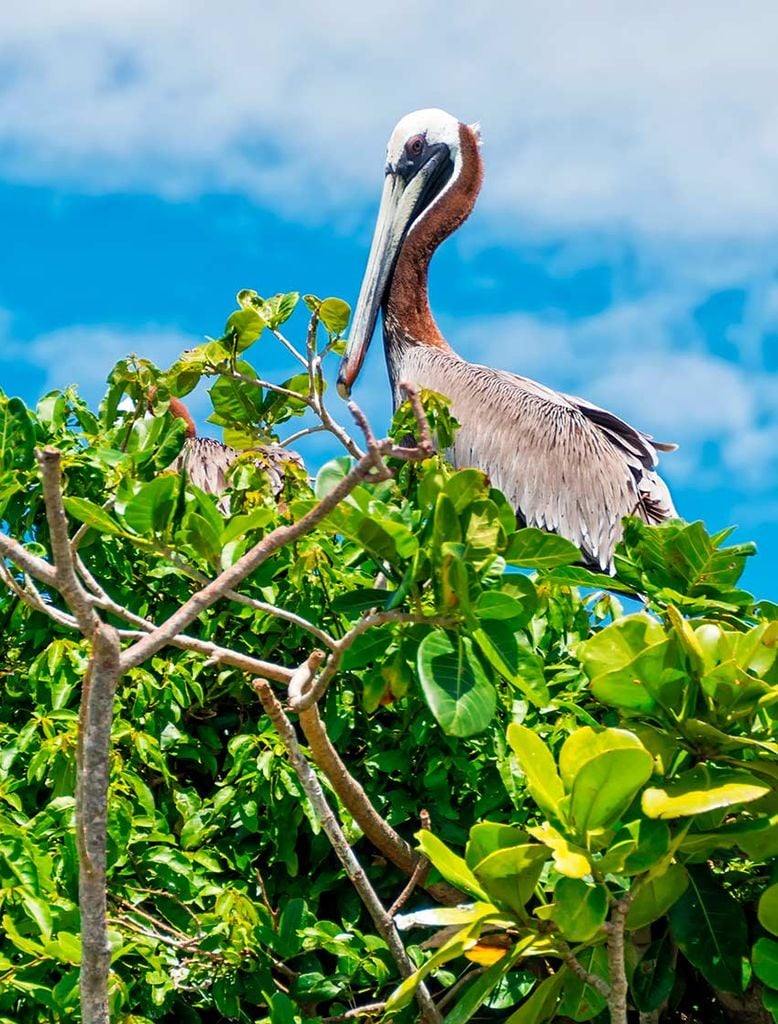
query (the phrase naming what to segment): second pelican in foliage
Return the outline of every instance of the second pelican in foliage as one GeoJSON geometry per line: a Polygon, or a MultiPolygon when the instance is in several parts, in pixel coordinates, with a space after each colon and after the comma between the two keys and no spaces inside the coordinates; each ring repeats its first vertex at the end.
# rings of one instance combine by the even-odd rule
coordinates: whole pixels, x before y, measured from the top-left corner
{"type": "Polygon", "coordinates": [[[388,143],[384,188],[370,254],[338,380],[340,393],[348,395],[361,367],[381,309],[386,359],[396,405],[401,399],[399,386],[404,380],[447,396],[460,426],[451,455],[455,467],[479,467],[514,505],[519,523],[558,533],[576,543],[589,566],[609,571],[623,516],[635,515],[652,524],[676,516],[667,486],[655,471],[659,451],[673,450],[611,413],[583,399],[555,391],[516,374],[465,361],[446,343],[431,314],[428,295],[428,264],[437,247],[462,224],[472,210],[482,182],[479,127],[462,123],[442,110],[430,109],[410,113],[399,122],[388,143]]]}

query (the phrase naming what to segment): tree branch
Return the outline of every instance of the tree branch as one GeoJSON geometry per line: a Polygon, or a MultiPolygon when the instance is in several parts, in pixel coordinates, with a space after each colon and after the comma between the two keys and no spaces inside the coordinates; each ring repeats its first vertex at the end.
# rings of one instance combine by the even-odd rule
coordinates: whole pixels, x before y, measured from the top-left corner
{"type": "Polygon", "coordinates": [[[106,883],[106,844],[110,741],[114,694],[121,674],[119,639],[113,627],[100,623],[92,633],[93,652],[84,682],[80,711],[77,753],[76,828],[79,859],[79,903],[81,919],[82,957],[80,973],[80,990],[83,1024],[108,1024],[108,979],[110,956],[107,929],[106,883]]]}
{"type": "Polygon", "coordinates": [[[381,457],[393,449],[390,439],[379,443],[377,451],[365,454],[327,495],[297,522],[277,527],[255,545],[236,562],[193,596],[156,629],[122,654],[122,671],[141,664],[167,644],[201,614],[219,600],[278,550],[305,535],[322,520],[360,483],[371,478],[381,464],[381,457]]]}
{"type": "Polygon", "coordinates": [[[360,635],[372,627],[392,622],[412,624],[426,624],[448,628],[454,624],[450,617],[440,616],[427,616],[396,610],[372,611],[366,614],[341,638],[334,642],[332,651],[328,658],[323,670],[310,686],[302,687],[289,694],[289,705],[291,710],[301,712],[311,707],[322,698],[330,682],[338,670],[342,657],[360,635]]]}
{"type": "Polygon", "coordinates": [[[44,499],[51,540],[53,559],[56,571],[56,586],[78,621],[79,627],[85,636],[90,637],[101,623],[88,596],[77,577],[69,536],[67,519],[62,500],[61,471],[61,453],[55,448],[48,446],[37,451],[36,456],[42,475],[44,499]]]}
{"type": "Polygon", "coordinates": [[[46,586],[53,588],[57,588],[57,577],[55,568],[48,562],[30,552],[19,542],[0,531],[0,555],[11,562],[46,586]]]}
{"type": "Polygon", "coordinates": [[[628,986],[626,974],[624,949],[625,921],[631,902],[631,894],[627,894],[614,903],[607,931],[607,946],[611,980],[610,990],[607,996],[611,1024],[627,1024],[627,1002],[628,986]]]}
{"type": "MultiPolygon", "coordinates": [[[[410,897],[417,886],[424,887],[430,864],[426,857],[419,855],[416,865],[407,884],[387,912],[389,918],[394,918],[410,897]]],[[[421,828],[426,831],[430,831],[430,815],[423,808],[420,812],[420,820],[421,828]]]]}
{"type": "MultiPolygon", "coordinates": [[[[419,863],[423,861],[407,842],[378,814],[361,785],[350,774],[330,740],[319,714],[318,705],[314,705],[299,714],[300,725],[305,736],[312,760],[328,779],[338,797],[357,823],[368,840],[391,862],[408,876],[413,876],[419,863]]],[[[468,900],[467,896],[444,881],[430,885],[423,881],[422,886],[440,904],[453,906],[468,900]]]]}
{"type": "MultiPolygon", "coordinates": [[[[415,972],[394,924],[387,915],[356,856],[349,845],[335,816],[328,804],[322,787],[301,751],[293,728],[267,681],[257,678],[254,686],[265,710],[279,734],[286,748],[289,759],[326,835],[350,879],[356,888],[378,931],[384,939],[402,977],[407,978],[415,972]]],[[[421,1019],[427,1024],[441,1024],[441,1018],[424,983],[420,983],[416,990],[416,998],[420,1008],[421,1019]]]]}
{"type": "Polygon", "coordinates": [[[556,938],[561,950],[563,962],[573,974],[590,987],[594,989],[606,999],[610,999],[611,987],[603,978],[589,971],[581,964],[567,944],[556,938]]]}

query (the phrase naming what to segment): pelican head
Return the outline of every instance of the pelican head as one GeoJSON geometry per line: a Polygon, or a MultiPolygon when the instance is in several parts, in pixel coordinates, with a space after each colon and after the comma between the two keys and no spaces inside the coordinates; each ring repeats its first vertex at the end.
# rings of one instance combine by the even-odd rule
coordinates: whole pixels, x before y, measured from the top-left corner
{"type": "Polygon", "coordinates": [[[353,319],[347,348],[342,360],[338,380],[338,390],[343,397],[347,397],[360,370],[375,328],[378,312],[387,295],[396,261],[404,241],[457,179],[462,163],[460,132],[465,127],[456,118],[440,109],[422,109],[402,117],[393,131],[388,144],[384,186],[368,261],[353,319]]]}

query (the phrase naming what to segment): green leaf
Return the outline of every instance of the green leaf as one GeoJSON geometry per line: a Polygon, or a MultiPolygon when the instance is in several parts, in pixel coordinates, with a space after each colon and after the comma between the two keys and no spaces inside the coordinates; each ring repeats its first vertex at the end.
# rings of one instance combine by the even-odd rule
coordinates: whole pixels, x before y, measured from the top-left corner
{"type": "MultiPolygon", "coordinates": [[[[242,381],[220,376],[208,391],[219,424],[253,426],[259,423],[263,419],[262,400],[263,393],[261,388],[242,381]]],[[[240,371],[251,377],[255,376],[254,371],[246,364],[242,362],[238,364],[240,371]]]]}
{"type": "Polygon", "coordinates": [[[751,961],[754,972],[759,980],[772,989],[778,989],[778,942],[768,938],[762,937],[757,940],[753,947],[751,961]]]}
{"type": "Polygon", "coordinates": [[[507,594],[499,591],[488,591],[479,595],[474,607],[474,614],[481,620],[493,620],[497,621],[520,620],[524,619],[525,609],[521,602],[507,594]]]}
{"type": "Polygon", "coordinates": [[[437,498],[434,508],[432,538],[433,549],[440,550],[443,544],[453,542],[455,543],[461,541],[462,537],[461,525],[453,501],[444,493],[440,493],[437,498]]]}
{"type": "Polygon", "coordinates": [[[524,844],[497,850],[490,854],[474,867],[473,872],[487,893],[492,902],[503,904],[521,916],[525,905],[533,895],[543,867],[550,855],[548,849],[542,844],[524,844]]]}
{"type": "MultiPolygon", "coordinates": [[[[557,1010],[558,1015],[577,1022],[587,1021],[598,1015],[606,1007],[607,999],[593,987],[569,971],[564,983],[562,999],[557,1010]]],[[[578,953],[576,958],[585,970],[606,980],[609,976],[607,952],[602,945],[592,948],[583,950],[578,953]]]]}
{"type": "Polygon", "coordinates": [[[566,789],[570,791],[578,773],[586,763],[592,760],[601,753],[618,749],[637,749],[643,752],[644,748],[639,738],[633,733],[623,729],[609,728],[594,729],[588,726],[581,726],[571,733],[561,748],[559,758],[559,771],[566,789]]]}
{"type": "Polygon", "coordinates": [[[650,712],[656,707],[655,682],[660,678],[669,641],[661,625],[643,612],[617,620],[576,647],[576,654],[590,680],[593,695],[604,703],[623,709],[650,712]]]}
{"type": "Polygon", "coordinates": [[[80,522],[86,524],[101,533],[105,533],[116,536],[127,536],[127,532],[118,524],[106,510],[84,498],[67,496],[63,498],[63,503],[67,513],[80,522]]]}
{"type": "Polygon", "coordinates": [[[693,769],[679,776],[665,788],[647,788],[642,796],[642,810],[648,817],[665,819],[689,816],[756,800],[770,792],[770,785],[750,773],[736,769],[719,768],[713,765],[700,764],[693,769]]]}
{"type": "Polygon", "coordinates": [[[627,930],[637,930],[662,917],[677,901],[685,891],[689,883],[688,873],[682,865],[676,863],[669,866],[664,873],[641,883],[636,895],[629,909],[626,919],[627,930]]]}
{"type": "Polygon", "coordinates": [[[293,898],[284,907],[280,918],[275,946],[276,951],[285,959],[295,956],[302,949],[303,937],[301,925],[307,912],[305,901],[300,898],[293,898]]]}
{"type": "Polygon", "coordinates": [[[556,869],[559,873],[572,878],[582,878],[590,874],[592,870],[592,864],[585,850],[571,842],[555,828],[547,822],[541,825],[527,828],[528,833],[536,838],[551,849],[556,869]]]}
{"type": "Polygon", "coordinates": [[[292,314],[299,300],[299,295],[296,291],[284,294],[280,293],[261,302],[257,308],[263,318],[271,329],[275,329],[282,325],[292,314]]]}
{"type": "Polygon", "coordinates": [[[765,1008],[772,1016],[774,1021],[778,1022],[778,990],[774,990],[765,988],[762,993],[762,1001],[765,1008]]]}
{"type": "MultiPolygon", "coordinates": [[[[271,1024],[297,1024],[300,1018],[296,1012],[296,1006],[289,997],[282,992],[274,992],[270,999],[270,1018],[271,1024]]],[[[227,1013],[227,1007],[223,1012],[230,1017],[235,1015],[231,1012],[227,1013]]]]}
{"type": "Polygon", "coordinates": [[[485,913],[484,918],[478,920],[458,932],[450,939],[413,974],[407,978],[396,988],[387,1001],[385,1009],[388,1014],[396,1012],[409,1004],[419,983],[433,971],[445,963],[460,956],[477,942],[483,925],[489,914],[485,913]]]}
{"type": "Polygon", "coordinates": [[[342,335],[348,324],[351,314],[351,309],[348,303],[338,298],[330,297],[322,301],[318,309],[319,318],[331,335],[342,335]]]}
{"type": "Polygon", "coordinates": [[[743,992],[742,960],[747,954],[747,929],[743,910],[738,901],[725,890],[705,865],[693,865],[688,868],[690,883],[684,894],[670,909],[669,916],[672,933],[683,954],[703,975],[714,988],[735,993],[743,992]]]}
{"type": "Polygon", "coordinates": [[[519,530],[510,537],[508,547],[504,554],[507,563],[527,568],[552,568],[556,566],[571,564],[581,559],[581,552],[572,542],[560,536],[543,531],[534,527],[527,527],[519,530]]]}
{"type": "Polygon", "coordinates": [[[586,762],[575,777],[570,794],[570,819],[581,837],[591,830],[612,826],[620,817],[631,803],[637,793],[652,774],[653,761],[649,753],[641,748],[609,750],[586,762]]]}
{"type": "Polygon", "coordinates": [[[637,1009],[648,1014],[657,1009],[665,1003],[669,996],[676,978],[675,949],[668,929],[661,938],[651,943],[636,966],[631,979],[630,989],[637,1009]]]}
{"type": "Polygon", "coordinates": [[[569,973],[565,967],[560,967],[555,974],[545,978],[518,1009],[507,1018],[506,1024],[543,1024],[554,1015],[559,999],[559,994],[563,984],[569,978],[569,973]]]}
{"type": "Polygon", "coordinates": [[[592,884],[576,878],[562,877],[557,882],[554,889],[554,902],[552,918],[558,926],[567,940],[575,943],[588,941],[601,929],[607,917],[609,906],[608,890],[603,884],[592,884]]]}
{"type": "Polygon", "coordinates": [[[543,661],[539,656],[519,646],[513,630],[508,623],[495,619],[482,619],[481,626],[472,631],[472,635],[487,660],[500,675],[520,689],[527,698],[538,707],[546,707],[550,698],[548,688],[545,681],[543,661]]]}
{"type": "Polygon", "coordinates": [[[657,865],[669,853],[671,841],[670,830],[664,822],[658,820],[641,818],[627,824],[615,837],[614,844],[628,835],[635,845],[627,852],[622,865],[613,872],[631,875],[645,872],[657,865]]]}
{"type": "Polygon", "coordinates": [[[445,1018],[444,1024],[466,1024],[487,998],[503,977],[521,957],[534,940],[534,936],[530,936],[519,942],[499,960],[489,967],[467,988],[465,992],[457,1001],[454,1007],[445,1018]]]}
{"type": "Polygon", "coordinates": [[[417,664],[420,682],[430,709],[443,730],[448,734],[464,738],[485,730],[493,717],[496,705],[496,694],[472,648],[471,642],[466,638],[440,630],[434,630],[426,635],[419,646],[417,664]]]}
{"type": "Polygon", "coordinates": [[[478,899],[489,902],[488,896],[475,875],[467,865],[466,861],[455,854],[436,836],[428,830],[423,829],[415,834],[420,849],[442,876],[448,880],[451,884],[472,894],[478,899]]]}
{"type": "Polygon", "coordinates": [[[757,912],[759,921],[762,926],[774,935],[778,935],[778,884],[773,884],[764,891],[759,899],[757,912]]]}
{"type": "Polygon", "coordinates": [[[513,723],[508,726],[507,738],[527,779],[527,786],[532,797],[545,814],[552,817],[559,817],[559,806],[564,794],[563,786],[558,774],[552,754],[539,736],[527,727],[513,723]]]}
{"type": "Polygon", "coordinates": [[[527,833],[513,826],[494,822],[483,822],[473,826],[470,831],[468,843],[466,847],[465,856],[466,863],[472,869],[489,855],[497,850],[526,843],[527,839],[527,833]]]}
{"type": "Polygon", "coordinates": [[[163,533],[171,525],[176,506],[180,482],[175,475],[163,475],[143,485],[127,504],[123,517],[128,526],[140,534],[163,533]]]}
{"type": "Polygon", "coordinates": [[[236,352],[241,353],[257,341],[266,325],[265,321],[254,308],[247,308],[236,311],[228,318],[225,330],[225,338],[234,346],[236,352]]]}
{"type": "Polygon", "coordinates": [[[488,484],[486,475],[483,471],[471,468],[456,471],[444,484],[443,492],[450,501],[456,514],[463,513],[473,502],[486,496],[488,492],[488,484]]]}
{"type": "Polygon", "coordinates": [[[235,516],[227,523],[222,531],[220,541],[223,546],[243,536],[247,533],[262,528],[272,521],[274,517],[273,511],[267,508],[258,508],[249,513],[235,516]]]}
{"type": "Polygon", "coordinates": [[[594,589],[605,590],[634,595],[634,587],[606,574],[594,572],[581,566],[567,565],[550,570],[547,579],[555,584],[560,584],[578,587],[585,587],[594,589]]]}

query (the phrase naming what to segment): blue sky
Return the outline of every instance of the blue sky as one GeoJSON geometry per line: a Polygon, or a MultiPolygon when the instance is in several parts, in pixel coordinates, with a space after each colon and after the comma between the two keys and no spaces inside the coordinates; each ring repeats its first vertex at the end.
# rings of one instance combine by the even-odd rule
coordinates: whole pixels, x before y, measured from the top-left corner
{"type": "MultiPolygon", "coordinates": [[[[746,579],[760,595],[774,597],[778,552],[778,65],[774,58],[778,13],[771,3],[748,3],[734,15],[731,5],[607,3],[448,5],[398,0],[383,7],[348,2],[283,4],[271,12],[244,0],[220,3],[81,0],[65,5],[42,1],[0,14],[0,387],[33,402],[44,391],[76,381],[94,401],[114,360],[132,350],[164,364],[206,335],[219,334],[239,288],[310,291],[355,300],[371,234],[387,139],[396,120],[411,109],[435,105],[482,125],[486,179],[476,213],[435,258],[431,282],[433,308],[449,341],[464,355],[591,398],[681,449],[661,462],[682,514],[716,528],[738,523],[738,539],[756,539],[761,550],[746,579]]],[[[376,344],[356,396],[381,430],[390,410],[381,347],[376,344]]],[[[256,352],[263,372],[283,373],[283,357],[270,348],[256,352]]],[[[207,414],[207,395],[194,400],[201,421],[207,414]]]]}

